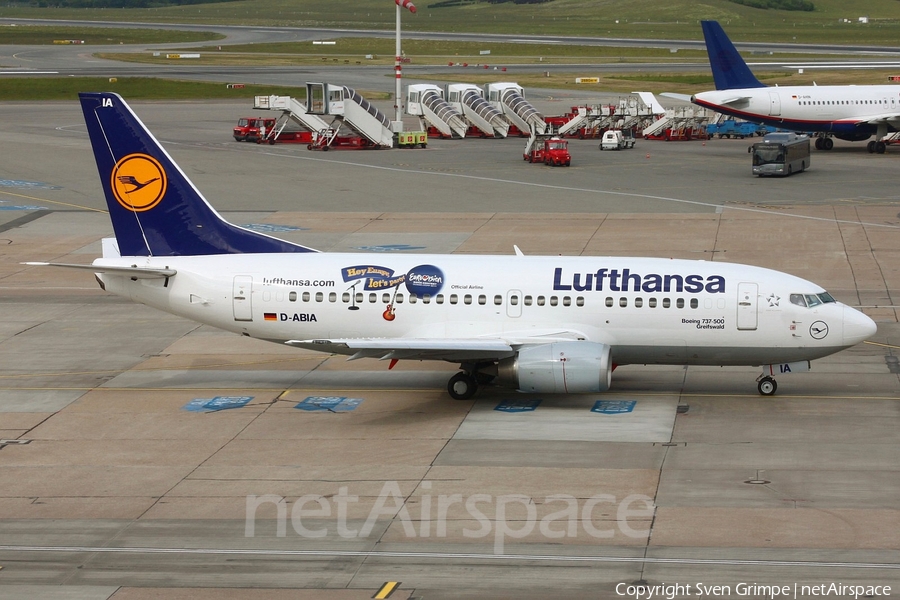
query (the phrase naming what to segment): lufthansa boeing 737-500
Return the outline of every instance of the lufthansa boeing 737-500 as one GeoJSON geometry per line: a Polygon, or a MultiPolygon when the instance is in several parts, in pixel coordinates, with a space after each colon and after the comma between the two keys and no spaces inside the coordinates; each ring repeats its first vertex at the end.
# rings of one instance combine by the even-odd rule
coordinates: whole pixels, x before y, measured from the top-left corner
{"type": "Polygon", "coordinates": [[[609,390],[613,369],[623,364],[739,365],[764,367],[757,380],[759,392],[768,396],[777,390],[773,374],[809,369],[809,361],[855,345],[875,334],[876,324],[865,314],[837,301],[819,285],[788,274],[758,267],[716,262],[654,258],[571,256],[506,256],[328,254],[229,224],[215,211],[121,97],[113,93],[81,93],[80,100],[116,237],[103,240],[103,256],[89,265],[28,263],[79,268],[94,273],[102,289],[158,309],[246,336],[312,350],[383,360],[442,360],[460,364],[460,372],[449,379],[448,391],[456,399],[471,398],[478,386],[493,381],[530,393],[591,393],[609,390]]]}
{"type": "Polygon", "coordinates": [[[888,133],[900,130],[900,85],[867,85],[793,86],[767,87],[755,77],[719,24],[714,21],[703,21],[702,26],[716,90],[698,93],[690,97],[691,102],[724,114],[793,131],[818,133],[815,143],[816,149],[829,150],[834,146],[830,135],[846,141],[863,141],[875,136],[867,145],[868,152],[883,154],[887,148],[883,140],[888,133]]]}

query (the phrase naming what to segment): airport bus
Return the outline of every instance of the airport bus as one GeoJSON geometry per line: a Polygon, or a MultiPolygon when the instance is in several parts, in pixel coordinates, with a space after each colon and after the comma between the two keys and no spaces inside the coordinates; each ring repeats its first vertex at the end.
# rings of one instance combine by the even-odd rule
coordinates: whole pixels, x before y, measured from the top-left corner
{"type": "Polygon", "coordinates": [[[752,173],[759,176],[768,175],[775,175],[788,176],[794,173],[803,171],[810,166],[810,142],[808,136],[789,132],[768,133],[762,141],[752,145],[749,150],[752,156],[752,173]]]}

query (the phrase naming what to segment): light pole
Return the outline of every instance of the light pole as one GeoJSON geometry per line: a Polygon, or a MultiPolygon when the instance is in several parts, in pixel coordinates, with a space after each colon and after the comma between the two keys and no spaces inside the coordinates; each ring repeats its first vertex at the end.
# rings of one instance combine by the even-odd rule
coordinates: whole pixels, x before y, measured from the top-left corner
{"type": "Polygon", "coordinates": [[[411,13],[416,14],[416,8],[410,0],[395,0],[396,8],[396,33],[395,56],[395,80],[396,84],[395,91],[395,121],[401,132],[402,130],[402,104],[401,73],[402,69],[401,56],[401,8],[407,8],[411,13]]]}

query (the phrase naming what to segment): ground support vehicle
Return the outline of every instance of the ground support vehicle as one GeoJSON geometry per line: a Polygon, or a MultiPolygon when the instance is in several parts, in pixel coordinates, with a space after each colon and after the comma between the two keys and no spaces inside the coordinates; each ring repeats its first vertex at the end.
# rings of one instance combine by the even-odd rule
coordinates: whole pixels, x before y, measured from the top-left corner
{"type": "Polygon", "coordinates": [[[233,136],[236,141],[243,141],[258,142],[276,127],[276,118],[244,117],[239,119],[238,123],[233,130],[233,136]]]}
{"type": "Polygon", "coordinates": [[[313,140],[307,147],[308,150],[318,150],[327,151],[331,148],[350,149],[370,149],[379,147],[369,140],[360,136],[344,136],[338,135],[339,131],[335,129],[331,128],[317,132],[313,140]]]}
{"type": "Polygon", "coordinates": [[[808,136],[789,132],[773,133],[766,135],[762,142],[758,142],[750,146],[748,150],[752,156],[752,173],[759,176],[768,175],[788,176],[796,172],[801,172],[810,166],[810,140],[808,136]]]}
{"type": "Polygon", "coordinates": [[[571,162],[571,158],[568,148],[568,141],[562,139],[555,135],[549,134],[532,134],[527,144],[523,155],[523,159],[532,163],[542,163],[549,166],[570,166],[571,162]]]}
{"type": "Polygon", "coordinates": [[[617,150],[634,148],[635,143],[635,139],[631,131],[615,130],[610,129],[604,132],[599,146],[600,150],[617,150]]]}

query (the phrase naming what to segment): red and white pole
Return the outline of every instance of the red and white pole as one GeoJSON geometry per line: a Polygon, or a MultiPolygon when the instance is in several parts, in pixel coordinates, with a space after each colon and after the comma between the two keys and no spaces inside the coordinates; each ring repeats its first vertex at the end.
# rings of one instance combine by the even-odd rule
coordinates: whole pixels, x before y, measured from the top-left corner
{"type": "Polygon", "coordinates": [[[401,8],[405,8],[415,15],[417,9],[410,0],[395,0],[396,7],[396,33],[395,56],[395,122],[402,122],[402,90],[401,85],[402,73],[401,75],[402,67],[401,59],[402,55],[401,48],[401,8]]]}

